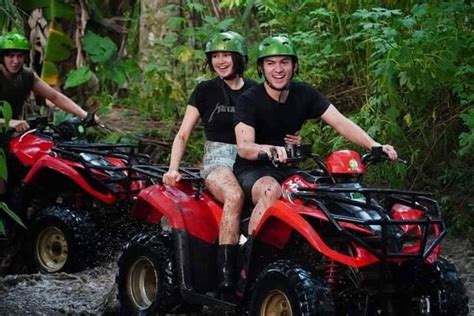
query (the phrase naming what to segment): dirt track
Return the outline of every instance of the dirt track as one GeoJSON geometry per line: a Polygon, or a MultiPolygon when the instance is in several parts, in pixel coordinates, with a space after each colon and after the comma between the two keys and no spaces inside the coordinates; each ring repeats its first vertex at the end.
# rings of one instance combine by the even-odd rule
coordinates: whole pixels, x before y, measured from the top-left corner
{"type": "MultiPolygon", "coordinates": [[[[114,283],[116,267],[114,260],[106,264],[101,267],[76,274],[67,274],[43,275],[39,274],[27,275],[11,275],[0,279],[0,315],[12,315],[27,314],[40,315],[63,314],[88,314],[99,315],[108,312],[114,312],[118,310],[118,303],[116,299],[116,289],[114,283]]],[[[470,307],[471,315],[474,315],[474,247],[464,240],[449,237],[445,240],[442,252],[444,256],[452,259],[456,264],[465,283],[470,299],[470,307]]]]}

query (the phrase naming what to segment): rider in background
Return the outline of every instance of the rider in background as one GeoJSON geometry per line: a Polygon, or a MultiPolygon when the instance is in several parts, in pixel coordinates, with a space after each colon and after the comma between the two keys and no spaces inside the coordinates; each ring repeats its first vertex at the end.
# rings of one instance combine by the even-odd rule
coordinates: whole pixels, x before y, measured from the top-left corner
{"type": "MultiPolygon", "coordinates": [[[[179,130],[173,142],[169,170],[163,177],[163,184],[173,186],[181,179],[179,168],[189,137],[200,118],[204,127],[206,141],[204,149],[203,166],[201,173],[208,191],[219,201],[223,204],[223,213],[220,224],[217,260],[218,268],[218,289],[225,292],[233,289],[235,281],[235,265],[239,235],[239,221],[244,199],[244,195],[232,170],[237,152],[233,125],[235,106],[237,99],[243,92],[256,85],[254,81],[242,78],[248,59],[247,48],[243,37],[237,33],[230,31],[217,34],[207,43],[205,50],[208,66],[217,76],[213,79],[199,83],[190,96],[183,120],[179,130]]],[[[289,138],[298,140],[299,136],[289,138]]]]}
{"type": "MultiPolygon", "coordinates": [[[[59,108],[81,118],[85,118],[88,113],[66,96],[51,87],[34,73],[32,69],[25,67],[25,61],[29,53],[31,46],[26,37],[18,33],[10,32],[0,37],[0,101],[6,101],[12,106],[12,118],[9,122],[9,127],[20,133],[25,132],[29,127],[28,123],[22,119],[23,107],[26,100],[31,92],[50,101],[59,108]]],[[[4,193],[5,189],[4,179],[0,179],[0,194],[4,193]]],[[[4,119],[0,117],[0,124],[4,123],[4,119]]],[[[99,121],[96,115],[95,120],[99,121]]]]}
{"type": "MultiPolygon", "coordinates": [[[[264,79],[263,83],[245,92],[239,99],[236,105],[235,122],[235,131],[238,150],[238,154],[234,167],[234,171],[238,178],[247,198],[253,202],[255,206],[249,224],[249,234],[252,235],[257,225],[267,208],[281,196],[281,190],[280,183],[296,171],[295,169],[287,166],[277,168],[269,161],[258,161],[258,155],[265,152],[270,159],[285,163],[287,159],[287,155],[284,145],[284,136],[298,131],[306,120],[320,118],[348,140],[366,149],[381,145],[375,141],[363,130],[356,124],[343,115],[317,90],[307,83],[291,80],[298,71],[298,58],[294,46],[286,36],[266,37],[260,44],[258,50],[257,65],[259,73],[264,79]]],[[[383,145],[383,151],[393,160],[397,159],[397,153],[391,145],[383,145]]]]}
{"type": "Polygon", "coordinates": [[[9,126],[19,132],[25,132],[29,127],[27,122],[21,118],[24,103],[32,90],[36,95],[47,99],[59,108],[78,117],[83,118],[87,117],[87,112],[65,95],[51,87],[34,73],[32,69],[25,67],[25,61],[29,53],[31,47],[29,42],[24,35],[12,32],[0,37],[0,101],[8,101],[12,108],[12,119],[9,123],[9,126]]]}

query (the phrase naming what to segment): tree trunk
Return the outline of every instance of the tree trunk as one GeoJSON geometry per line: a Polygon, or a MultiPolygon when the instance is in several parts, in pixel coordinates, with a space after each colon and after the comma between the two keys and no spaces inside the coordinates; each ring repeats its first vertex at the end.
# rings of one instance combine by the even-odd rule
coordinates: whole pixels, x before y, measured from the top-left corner
{"type": "Polygon", "coordinates": [[[164,7],[168,5],[179,4],[179,0],[147,0],[141,2],[139,41],[139,47],[140,65],[143,69],[144,64],[147,60],[147,51],[153,48],[153,41],[155,40],[164,38],[167,33],[167,29],[166,25],[168,18],[179,15],[178,6],[173,10],[169,12],[164,12],[164,7]]]}

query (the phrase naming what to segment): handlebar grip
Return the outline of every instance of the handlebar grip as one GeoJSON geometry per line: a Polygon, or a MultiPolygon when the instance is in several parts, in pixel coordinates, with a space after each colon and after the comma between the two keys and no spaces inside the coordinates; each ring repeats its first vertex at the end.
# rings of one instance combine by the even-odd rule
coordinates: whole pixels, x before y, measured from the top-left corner
{"type": "Polygon", "coordinates": [[[260,151],[257,155],[257,160],[263,161],[267,160],[271,159],[270,158],[266,152],[262,151],[260,151]]]}

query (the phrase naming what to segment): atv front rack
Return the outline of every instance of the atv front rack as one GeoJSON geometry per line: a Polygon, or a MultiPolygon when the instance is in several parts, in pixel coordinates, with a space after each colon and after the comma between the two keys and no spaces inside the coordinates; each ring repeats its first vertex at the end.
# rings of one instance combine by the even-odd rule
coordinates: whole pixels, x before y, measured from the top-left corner
{"type": "Polygon", "coordinates": [[[298,188],[299,192],[293,193],[294,197],[298,198],[306,203],[316,206],[323,212],[331,226],[350,240],[366,249],[381,260],[400,258],[405,259],[425,260],[440,243],[446,233],[446,227],[444,222],[441,218],[441,214],[438,202],[431,198],[432,194],[424,192],[405,191],[390,189],[360,188],[338,188],[322,186],[315,188],[298,188]],[[358,207],[375,211],[380,215],[380,219],[364,219],[335,214],[331,212],[327,205],[329,201],[358,207]],[[375,247],[368,243],[368,239],[341,226],[341,223],[348,223],[369,228],[374,225],[381,226],[380,247],[375,247]],[[399,204],[407,206],[422,212],[422,219],[416,220],[395,220],[390,218],[390,205],[399,204]],[[414,225],[420,228],[421,233],[415,240],[408,236],[393,234],[393,226],[414,225]],[[393,244],[402,244],[405,242],[419,242],[418,251],[402,252],[400,248],[394,249],[393,244]],[[343,197],[348,193],[355,193],[364,196],[365,202],[343,197]],[[375,197],[383,196],[385,207],[381,206],[375,197]]]}

